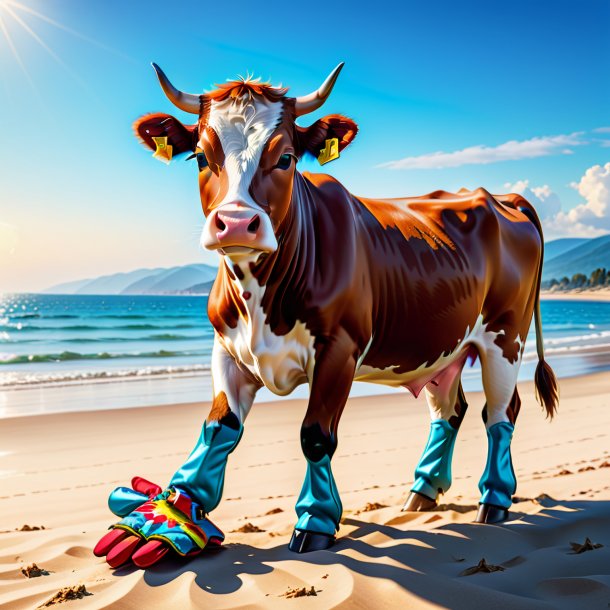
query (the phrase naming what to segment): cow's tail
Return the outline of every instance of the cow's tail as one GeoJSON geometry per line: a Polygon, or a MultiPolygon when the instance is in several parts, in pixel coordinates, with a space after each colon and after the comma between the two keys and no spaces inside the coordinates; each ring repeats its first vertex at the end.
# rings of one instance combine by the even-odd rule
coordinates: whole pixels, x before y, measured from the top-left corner
{"type": "Polygon", "coordinates": [[[539,287],[538,289],[535,306],[535,323],[537,352],[539,361],[536,367],[534,379],[537,399],[546,411],[548,417],[552,419],[557,409],[559,396],[557,380],[555,375],[549,364],[545,361],[544,356],[542,333],[540,310],[540,304],[539,287]]]}
{"type": "Polygon", "coordinates": [[[540,297],[542,270],[542,265],[544,257],[544,245],[542,228],[539,220],[533,209],[526,207],[520,207],[521,211],[531,220],[536,227],[541,237],[541,257],[537,280],[535,301],[534,316],[538,362],[535,372],[534,380],[535,384],[536,398],[546,411],[548,417],[552,419],[557,409],[559,394],[557,380],[555,375],[552,369],[544,358],[544,349],[540,308],[540,297]]]}

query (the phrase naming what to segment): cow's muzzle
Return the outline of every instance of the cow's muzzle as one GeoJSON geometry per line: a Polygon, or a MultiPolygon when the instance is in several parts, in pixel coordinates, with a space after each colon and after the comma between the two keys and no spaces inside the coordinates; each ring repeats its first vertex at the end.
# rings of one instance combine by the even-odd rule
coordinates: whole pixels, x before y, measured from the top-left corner
{"type": "Polygon", "coordinates": [[[223,254],[239,254],[267,252],[274,252],[277,248],[277,242],[269,216],[264,211],[237,203],[231,203],[222,205],[211,212],[207,217],[202,236],[202,246],[208,249],[219,250],[223,254]]]}

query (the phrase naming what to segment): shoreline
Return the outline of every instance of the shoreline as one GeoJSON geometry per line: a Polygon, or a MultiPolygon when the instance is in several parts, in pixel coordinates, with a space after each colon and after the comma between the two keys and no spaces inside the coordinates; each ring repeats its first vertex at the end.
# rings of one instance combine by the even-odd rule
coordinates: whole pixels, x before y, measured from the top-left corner
{"type": "MultiPolygon", "coordinates": [[[[118,349],[99,344],[117,324],[111,320],[93,324],[97,330],[102,329],[100,336],[77,335],[79,341],[89,339],[96,342],[87,352],[99,350],[101,354],[116,349],[134,356],[123,360],[98,360],[50,362],[0,366],[0,419],[22,415],[95,410],[113,410],[147,406],[152,403],[163,404],[190,403],[212,398],[212,378],[209,363],[204,363],[205,358],[189,356],[193,343],[187,343],[188,335],[169,336],[186,342],[177,342],[172,349],[179,355],[166,361],[142,357],[149,349],[148,336],[126,337],[127,347],[118,349]]],[[[610,369],[610,308],[595,303],[610,301],[610,290],[543,294],[543,315],[548,315],[549,333],[545,332],[545,351],[547,359],[560,378],[569,378],[610,369]],[[569,304],[580,300],[583,305],[569,304]]],[[[533,379],[537,360],[531,332],[526,345],[519,377],[520,382],[533,379]]],[[[154,324],[170,328],[182,323],[165,311],[166,303],[154,303],[151,310],[136,312],[140,318],[150,315],[156,318],[154,324]]],[[[133,317],[134,311],[124,307],[108,312],[99,304],[92,310],[76,311],[80,317],[133,317]]],[[[384,395],[401,391],[388,386],[366,383],[355,383],[351,395],[384,395]]],[[[471,368],[466,367],[462,378],[464,390],[471,391],[481,390],[480,366],[476,364],[471,368]]],[[[285,400],[263,388],[256,397],[259,402],[285,400]]],[[[37,353],[47,348],[30,348],[25,344],[33,342],[28,339],[17,351],[23,360],[24,354],[37,353]]],[[[197,335],[206,349],[209,343],[205,324],[189,322],[203,326],[197,335]]],[[[308,386],[302,385],[289,398],[307,398],[308,386]]],[[[190,307],[176,312],[181,317],[195,316],[190,307]]],[[[37,329],[36,341],[46,341],[45,335],[37,329]]],[[[59,312],[41,312],[50,319],[59,312]]],[[[50,330],[58,325],[53,322],[48,322],[50,330]]],[[[5,344],[9,349],[11,336],[5,344]]]]}
{"type": "MultiPolygon", "coordinates": [[[[12,418],[78,412],[114,412],[132,408],[143,409],[154,403],[159,405],[205,403],[211,401],[212,391],[212,378],[209,372],[198,371],[190,373],[106,377],[45,383],[5,385],[0,386],[0,423],[12,418]]],[[[569,346],[547,348],[547,360],[560,380],[567,380],[610,370],[610,344],[606,342],[596,345],[586,345],[573,349],[569,346]]],[[[350,397],[373,396],[409,395],[408,391],[400,388],[365,382],[354,382],[350,393],[350,397]]],[[[257,404],[308,398],[308,384],[301,384],[289,396],[277,396],[264,387],[257,394],[257,404]]],[[[478,362],[463,371],[462,380],[465,391],[476,392],[482,389],[480,366],[478,362]]],[[[523,358],[519,376],[519,385],[532,381],[538,358],[523,358]]]]}
{"type": "Polygon", "coordinates": [[[555,301],[559,301],[563,300],[568,301],[587,301],[610,302],[610,287],[609,289],[589,290],[581,290],[557,291],[553,292],[549,291],[541,291],[540,296],[541,300],[555,301]]]}
{"type": "MultiPolygon", "coordinates": [[[[212,405],[212,399],[204,399],[170,404],[165,403],[149,404],[139,407],[129,407],[105,409],[92,409],[76,411],[49,412],[35,415],[39,420],[46,419],[50,421],[57,421],[67,418],[86,418],[96,419],[109,411],[120,412],[120,417],[146,417],[147,412],[156,413],[170,409],[175,410],[189,410],[196,409],[201,410],[201,425],[212,405]]],[[[394,402],[404,399],[418,404],[427,416],[428,408],[423,394],[416,398],[405,388],[391,388],[377,384],[368,383],[365,385],[381,388],[379,393],[350,395],[348,400],[350,404],[364,403],[374,399],[383,402],[389,401],[394,402]]],[[[296,395],[296,391],[290,395],[284,396],[277,396],[277,400],[273,399],[267,399],[255,400],[252,409],[261,408],[277,407],[277,403],[282,403],[282,406],[290,407],[295,405],[307,407],[307,397],[296,395]]],[[[610,390],[610,370],[581,374],[568,377],[558,377],[558,382],[560,386],[564,384],[571,386],[577,382],[585,384],[590,383],[595,384],[602,380],[608,379],[608,386],[610,390]]],[[[21,425],[22,421],[29,420],[33,415],[16,415],[0,418],[5,430],[12,425],[21,425]]],[[[534,394],[534,385],[533,380],[521,380],[517,382],[519,389],[523,388],[526,393],[534,394]]],[[[468,395],[483,400],[483,390],[467,390],[468,395]]],[[[4,454],[0,450],[0,458],[4,454]]],[[[536,400],[536,406],[541,407],[536,400]]]]}

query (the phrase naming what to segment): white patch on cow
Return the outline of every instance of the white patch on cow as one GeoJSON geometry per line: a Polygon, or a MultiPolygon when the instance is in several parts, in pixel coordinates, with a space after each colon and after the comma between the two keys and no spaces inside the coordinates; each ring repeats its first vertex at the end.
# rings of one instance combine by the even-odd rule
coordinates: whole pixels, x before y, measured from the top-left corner
{"type": "Polygon", "coordinates": [[[455,409],[460,378],[461,378],[461,366],[457,365],[453,370],[451,366],[441,373],[437,379],[439,385],[429,384],[425,386],[425,394],[429,409],[430,415],[432,421],[440,419],[448,420],[453,416],[458,416],[455,409]]]}
{"type": "Polygon", "coordinates": [[[248,321],[241,317],[235,329],[227,328],[219,339],[229,353],[245,367],[271,391],[278,395],[288,395],[298,385],[312,381],[315,361],[314,346],[314,338],[304,324],[298,321],[286,335],[276,335],[266,322],[261,303],[265,287],[260,285],[247,271],[244,279],[239,282],[241,289],[250,292],[250,298],[243,299],[248,311],[248,321]]]}
{"type": "MultiPolygon", "coordinates": [[[[383,384],[395,387],[403,386],[411,388],[416,394],[432,380],[434,380],[459,359],[464,356],[464,351],[471,345],[476,347],[480,355],[483,383],[487,404],[487,427],[502,421],[507,421],[506,408],[510,402],[516,385],[523,345],[523,341],[519,336],[516,340],[519,345],[518,359],[512,363],[504,357],[502,350],[495,342],[498,336],[506,333],[503,329],[498,332],[489,331],[480,314],[472,329],[467,328],[456,349],[446,354],[441,354],[436,361],[430,364],[426,361],[415,370],[397,374],[398,365],[380,369],[364,365],[358,366],[354,380],[383,384]]],[[[434,399],[430,405],[432,418],[454,414],[452,403],[450,413],[434,399]]],[[[457,385],[448,392],[447,396],[453,396],[457,385]]]]}
{"type": "Polygon", "coordinates": [[[228,193],[221,204],[239,201],[259,211],[264,210],[254,201],[249,192],[253,177],[260,161],[264,146],[279,124],[282,117],[283,104],[279,102],[272,102],[262,97],[243,96],[235,99],[229,98],[220,102],[212,102],[207,125],[213,128],[218,136],[225,155],[225,168],[228,178],[228,193]]]}
{"type": "Polygon", "coordinates": [[[220,338],[216,333],[212,355],[212,372],[214,397],[218,396],[221,391],[225,393],[230,408],[242,424],[245,420],[252,406],[258,387],[252,381],[247,374],[238,367],[235,361],[222,344],[220,338]]]}
{"type": "Polygon", "coordinates": [[[395,387],[425,384],[437,374],[453,363],[461,355],[469,342],[481,332],[482,323],[482,316],[479,316],[472,330],[467,328],[463,338],[459,341],[456,349],[446,354],[441,354],[434,363],[423,362],[417,369],[401,373],[395,371],[401,367],[397,364],[380,369],[366,365],[361,366],[356,370],[355,380],[382,384],[395,387]]]}
{"type": "Polygon", "coordinates": [[[518,356],[516,361],[512,363],[504,357],[502,350],[495,342],[497,337],[505,331],[493,332],[485,330],[477,340],[476,344],[480,354],[483,386],[487,405],[487,416],[486,427],[488,428],[499,422],[509,422],[506,410],[512,398],[517,383],[517,379],[522,357],[523,340],[519,335],[516,340],[519,345],[518,356]]]}
{"type": "Polygon", "coordinates": [[[359,357],[356,364],[356,371],[360,367],[366,356],[372,344],[374,336],[374,334],[371,334],[371,336],[368,342],[363,351],[359,357]]]}

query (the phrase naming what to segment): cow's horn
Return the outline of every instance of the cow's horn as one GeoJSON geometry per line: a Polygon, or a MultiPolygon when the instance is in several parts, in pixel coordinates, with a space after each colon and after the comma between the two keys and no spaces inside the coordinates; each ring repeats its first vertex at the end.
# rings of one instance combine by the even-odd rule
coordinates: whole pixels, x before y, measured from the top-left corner
{"type": "Polygon", "coordinates": [[[340,72],[344,65],[342,61],[330,74],[318,89],[308,95],[296,98],[295,103],[295,110],[296,116],[301,116],[313,112],[322,106],[330,94],[338,77],[340,72]]]}
{"type": "Polygon", "coordinates": [[[156,73],[162,88],[169,100],[176,106],[183,111],[199,115],[200,111],[201,100],[199,95],[192,94],[181,92],[173,86],[163,71],[157,64],[153,62],[152,65],[156,73]]]}

